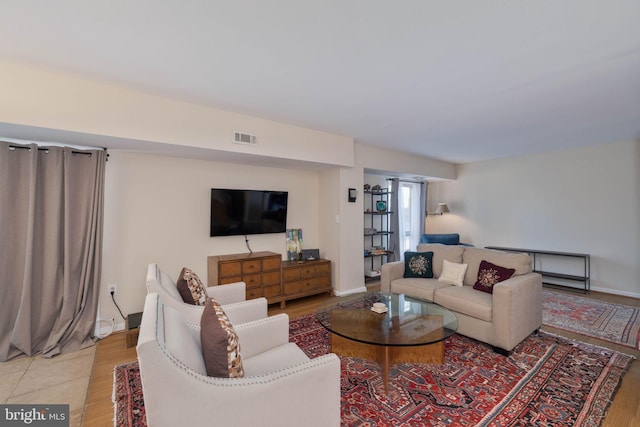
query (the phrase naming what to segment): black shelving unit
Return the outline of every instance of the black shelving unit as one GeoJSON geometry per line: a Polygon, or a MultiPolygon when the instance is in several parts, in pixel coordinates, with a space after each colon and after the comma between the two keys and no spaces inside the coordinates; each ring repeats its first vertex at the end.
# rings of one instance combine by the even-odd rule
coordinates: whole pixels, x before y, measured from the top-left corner
{"type": "MultiPolygon", "coordinates": [[[[364,256],[366,260],[365,264],[365,268],[369,267],[371,271],[379,271],[379,266],[386,262],[389,254],[389,238],[391,234],[389,216],[392,212],[389,209],[389,200],[391,193],[387,190],[376,191],[368,190],[364,191],[365,197],[369,197],[368,204],[365,198],[365,228],[364,232],[365,248],[364,256]]],[[[379,276],[369,276],[365,273],[365,281],[378,279],[379,276]]]]}
{"type": "Polygon", "coordinates": [[[543,275],[543,284],[556,287],[562,287],[566,289],[579,290],[585,293],[590,292],[590,254],[567,252],[517,248],[493,246],[488,246],[485,248],[513,252],[521,252],[528,253],[532,258],[532,271],[543,275]],[[537,256],[547,256],[571,258],[582,260],[583,274],[569,274],[561,272],[544,270],[539,267],[537,256]],[[579,288],[566,284],[544,281],[545,278],[556,279],[563,281],[580,283],[583,287],[579,288]]]}

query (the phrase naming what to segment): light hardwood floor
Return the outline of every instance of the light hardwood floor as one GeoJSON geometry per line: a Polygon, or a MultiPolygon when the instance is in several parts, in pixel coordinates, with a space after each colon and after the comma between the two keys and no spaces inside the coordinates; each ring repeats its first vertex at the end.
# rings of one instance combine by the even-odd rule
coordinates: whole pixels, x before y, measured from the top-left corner
{"type": "MultiPolygon", "coordinates": [[[[113,426],[113,405],[111,400],[113,383],[113,367],[136,359],[135,348],[126,349],[124,333],[117,333],[100,341],[97,346],[94,365],[88,392],[84,414],[83,425],[88,427],[103,426],[113,426]]],[[[639,360],[634,360],[619,389],[602,427],[635,427],[640,426],[640,394],[638,390],[640,386],[640,364],[639,360]]],[[[328,294],[323,294],[288,302],[285,309],[280,309],[278,304],[272,305],[269,310],[270,315],[285,312],[292,318],[314,312],[319,304],[327,298],[328,294]]],[[[544,326],[544,330],[578,340],[610,348],[640,357],[640,352],[617,345],[544,326]]],[[[591,292],[588,297],[616,303],[640,307],[640,300],[613,295],[591,292]]]]}

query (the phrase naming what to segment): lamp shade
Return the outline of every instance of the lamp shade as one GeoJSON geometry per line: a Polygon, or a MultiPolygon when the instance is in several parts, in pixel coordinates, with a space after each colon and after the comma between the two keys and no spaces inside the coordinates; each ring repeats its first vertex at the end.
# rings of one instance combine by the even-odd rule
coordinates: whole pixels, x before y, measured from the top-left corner
{"type": "Polygon", "coordinates": [[[449,209],[447,204],[445,203],[438,203],[435,213],[436,214],[440,214],[449,213],[449,209]]]}

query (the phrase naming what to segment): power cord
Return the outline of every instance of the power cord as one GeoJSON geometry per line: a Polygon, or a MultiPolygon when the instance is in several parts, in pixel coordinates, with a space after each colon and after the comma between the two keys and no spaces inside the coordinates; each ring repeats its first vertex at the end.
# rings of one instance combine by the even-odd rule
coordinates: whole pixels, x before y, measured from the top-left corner
{"type": "Polygon", "coordinates": [[[115,319],[100,318],[99,320],[98,318],[98,323],[103,322],[108,322],[110,325],[111,330],[108,332],[102,334],[98,334],[98,339],[102,339],[105,338],[110,335],[114,332],[116,326],[115,323],[115,319]]]}
{"type": "Polygon", "coordinates": [[[115,292],[113,291],[110,292],[112,300],[114,304],[118,310],[120,314],[123,319],[123,320],[127,320],[126,319],[116,301],[114,296],[115,292]]]}
{"type": "Polygon", "coordinates": [[[249,240],[247,235],[245,235],[245,243],[251,255],[253,252],[249,244],[249,240]]]}

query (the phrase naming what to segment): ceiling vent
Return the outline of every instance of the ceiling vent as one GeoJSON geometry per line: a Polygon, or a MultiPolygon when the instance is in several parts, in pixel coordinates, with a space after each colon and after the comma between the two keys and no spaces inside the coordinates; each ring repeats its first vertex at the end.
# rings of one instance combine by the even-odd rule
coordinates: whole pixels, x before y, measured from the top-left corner
{"type": "Polygon", "coordinates": [[[253,146],[257,145],[257,136],[239,132],[235,132],[234,137],[234,142],[238,144],[249,145],[253,145],[253,146]]]}

